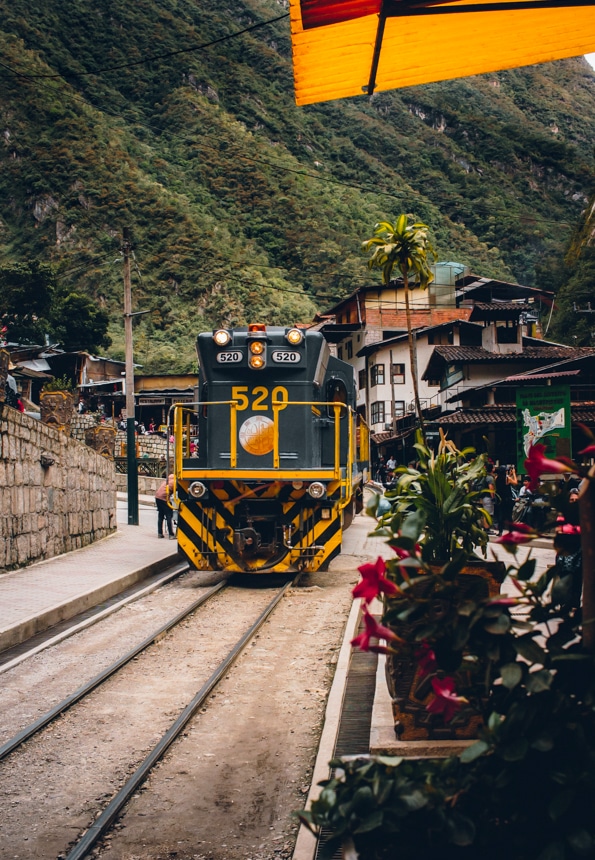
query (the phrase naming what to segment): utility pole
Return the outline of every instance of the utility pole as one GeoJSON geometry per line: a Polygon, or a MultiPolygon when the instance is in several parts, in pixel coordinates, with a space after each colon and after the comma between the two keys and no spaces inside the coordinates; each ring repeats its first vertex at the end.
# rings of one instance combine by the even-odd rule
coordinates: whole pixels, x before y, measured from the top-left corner
{"type": "Polygon", "coordinates": [[[139,525],[138,504],[138,479],[136,453],[135,409],[134,392],[133,336],[132,327],[133,316],[132,309],[130,257],[131,245],[129,229],[124,227],[122,249],[124,265],[124,315],[125,337],[125,370],[126,404],[127,446],[127,469],[128,525],[139,525]]]}

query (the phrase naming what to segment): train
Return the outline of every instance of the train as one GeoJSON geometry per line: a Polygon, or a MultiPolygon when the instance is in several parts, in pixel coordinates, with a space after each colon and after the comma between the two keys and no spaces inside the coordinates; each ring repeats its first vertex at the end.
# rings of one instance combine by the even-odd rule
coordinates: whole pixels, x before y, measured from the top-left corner
{"type": "Polygon", "coordinates": [[[199,371],[196,399],[192,404],[172,404],[169,421],[172,425],[174,486],[170,502],[177,511],[177,546],[192,568],[247,574],[283,573],[324,570],[341,549],[343,531],[363,505],[363,488],[368,479],[370,447],[369,429],[356,408],[356,392],[353,367],[332,355],[328,344],[320,332],[310,329],[252,324],[242,328],[214,330],[197,335],[199,371]]]}

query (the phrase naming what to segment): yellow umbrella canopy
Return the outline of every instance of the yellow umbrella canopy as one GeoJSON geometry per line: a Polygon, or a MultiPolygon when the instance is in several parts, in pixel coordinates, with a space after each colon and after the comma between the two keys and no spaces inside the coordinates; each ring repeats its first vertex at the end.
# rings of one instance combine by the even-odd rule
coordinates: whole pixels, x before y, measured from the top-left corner
{"type": "Polygon", "coordinates": [[[595,0],[516,0],[432,2],[425,0],[290,0],[290,11],[296,102],[300,105],[489,72],[576,56],[595,51],[595,0]]]}

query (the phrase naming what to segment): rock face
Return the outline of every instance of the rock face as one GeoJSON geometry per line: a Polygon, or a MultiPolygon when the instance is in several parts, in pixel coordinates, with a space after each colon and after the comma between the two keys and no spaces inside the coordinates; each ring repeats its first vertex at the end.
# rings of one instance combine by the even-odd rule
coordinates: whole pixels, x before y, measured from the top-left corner
{"type": "Polygon", "coordinates": [[[16,568],[84,546],[111,533],[116,527],[116,501],[114,463],[65,434],[5,405],[0,405],[0,572],[16,568]]]}

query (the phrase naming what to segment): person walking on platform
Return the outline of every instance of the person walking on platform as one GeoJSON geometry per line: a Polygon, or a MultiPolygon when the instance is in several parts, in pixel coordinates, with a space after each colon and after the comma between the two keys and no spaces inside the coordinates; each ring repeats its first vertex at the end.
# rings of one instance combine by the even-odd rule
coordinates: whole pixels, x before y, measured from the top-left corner
{"type": "Polygon", "coordinates": [[[173,524],[173,511],[168,502],[168,494],[173,491],[174,481],[174,477],[171,473],[166,481],[165,479],[158,489],[155,495],[155,500],[158,512],[158,538],[164,538],[163,529],[164,519],[167,524],[167,527],[170,540],[175,539],[173,524]]]}

